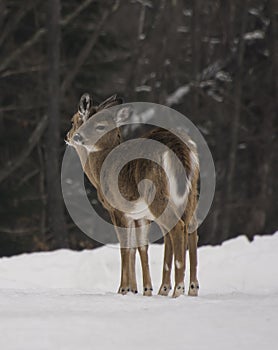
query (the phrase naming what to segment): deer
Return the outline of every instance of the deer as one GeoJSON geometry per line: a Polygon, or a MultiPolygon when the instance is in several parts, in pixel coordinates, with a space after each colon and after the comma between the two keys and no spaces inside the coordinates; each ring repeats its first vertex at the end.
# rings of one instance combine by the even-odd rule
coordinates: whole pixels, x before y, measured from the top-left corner
{"type": "MultiPolygon", "coordinates": [[[[164,145],[175,153],[183,166],[186,176],[185,182],[181,183],[179,177],[181,169],[174,169],[166,151],[160,153],[156,152],[155,156],[163,160],[164,169],[148,159],[140,158],[132,160],[122,168],[117,181],[111,180],[108,185],[108,190],[116,202],[116,193],[120,192],[130,203],[128,213],[124,210],[119,210],[108,201],[100,184],[101,168],[106,158],[113,149],[120,145],[124,147],[121,131],[123,123],[129,119],[132,113],[131,108],[123,104],[123,100],[116,95],[110,97],[98,105],[93,104],[90,94],[86,93],[81,96],[77,111],[72,118],[72,126],[66,137],[67,144],[74,147],[80,160],[83,170],[91,183],[96,189],[98,198],[102,205],[109,213],[120,243],[121,269],[120,285],[117,292],[124,295],[129,292],[138,293],[135,269],[136,250],[138,250],[141,262],[143,282],[143,295],[151,296],[153,291],[148,254],[149,243],[148,239],[150,222],[156,222],[163,233],[164,239],[164,259],[162,273],[162,282],[157,295],[168,296],[172,288],[171,281],[171,271],[174,264],[175,282],[172,297],[176,298],[185,293],[184,279],[185,275],[186,249],[189,251],[190,273],[188,296],[198,296],[199,284],[197,277],[197,251],[198,235],[194,225],[196,218],[195,212],[197,207],[198,193],[199,165],[197,149],[195,144],[188,136],[188,142],[184,142],[177,136],[164,128],[155,128],[142,137],[146,140],[154,140],[164,145]],[[126,245],[127,237],[120,232],[120,228],[125,228],[129,232],[133,231],[137,240],[137,245],[133,246],[126,245]],[[170,216],[175,217],[179,206],[183,206],[182,215],[176,219],[176,223],[173,227],[169,227],[170,216]],[[147,198],[149,194],[148,187],[150,183],[155,186],[156,191],[152,198],[147,198]],[[165,208],[167,202],[168,208],[167,215],[161,219],[161,213],[165,208]],[[142,203],[146,204],[143,210],[137,210],[142,203]],[[142,184],[143,178],[149,181],[142,184]]],[[[115,160],[112,167],[117,165],[115,160]]]]}

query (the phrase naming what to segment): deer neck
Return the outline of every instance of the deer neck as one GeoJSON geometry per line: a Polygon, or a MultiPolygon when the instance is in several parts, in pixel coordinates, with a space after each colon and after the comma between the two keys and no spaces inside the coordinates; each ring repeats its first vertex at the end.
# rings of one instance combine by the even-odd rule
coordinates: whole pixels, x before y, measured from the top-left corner
{"type": "Polygon", "coordinates": [[[87,160],[85,165],[84,168],[86,174],[90,180],[94,185],[97,189],[99,187],[100,179],[100,175],[102,166],[106,158],[111,151],[121,143],[121,139],[119,138],[116,142],[112,142],[102,149],[98,151],[92,152],[90,152],[87,156],[87,160]]]}

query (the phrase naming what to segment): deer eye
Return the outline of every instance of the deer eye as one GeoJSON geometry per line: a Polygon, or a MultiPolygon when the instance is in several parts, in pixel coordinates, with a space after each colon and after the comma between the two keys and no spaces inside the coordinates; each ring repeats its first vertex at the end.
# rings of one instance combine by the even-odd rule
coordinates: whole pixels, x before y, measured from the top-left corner
{"type": "Polygon", "coordinates": [[[97,131],[103,131],[105,128],[105,126],[103,125],[98,125],[96,128],[97,131]]]}

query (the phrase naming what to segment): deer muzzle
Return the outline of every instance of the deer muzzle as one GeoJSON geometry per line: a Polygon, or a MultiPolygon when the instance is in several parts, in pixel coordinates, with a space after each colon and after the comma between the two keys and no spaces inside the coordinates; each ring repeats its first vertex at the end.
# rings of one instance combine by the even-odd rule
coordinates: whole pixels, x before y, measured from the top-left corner
{"type": "Polygon", "coordinates": [[[78,133],[76,133],[73,137],[73,139],[74,143],[79,144],[83,144],[83,136],[78,133]]]}

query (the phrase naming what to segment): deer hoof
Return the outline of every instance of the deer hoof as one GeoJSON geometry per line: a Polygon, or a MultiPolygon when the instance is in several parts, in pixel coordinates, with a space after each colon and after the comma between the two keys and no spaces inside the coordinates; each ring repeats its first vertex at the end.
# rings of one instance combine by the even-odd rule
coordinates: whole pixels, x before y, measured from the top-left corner
{"type": "Polygon", "coordinates": [[[162,285],[161,286],[159,290],[158,295],[164,296],[168,296],[169,293],[171,289],[171,286],[169,285],[164,284],[162,285]]]}
{"type": "Polygon", "coordinates": [[[144,290],[143,295],[146,296],[152,296],[152,294],[153,288],[151,287],[144,287],[144,290]]]}
{"type": "Polygon", "coordinates": [[[199,285],[198,281],[194,282],[191,282],[189,288],[188,295],[191,296],[198,296],[199,289],[199,285]]]}
{"type": "Polygon", "coordinates": [[[118,294],[126,295],[130,290],[130,288],[126,287],[128,288],[126,288],[120,286],[118,292],[118,294]]]}
{"type": "Polygon", "coordinates": [[[176,285],[174,289],[174,291],[172,297],[175,298],[179,297],[179,296],[184,294],[185,290],[184,284],[183,283],[179,283],[181,284],[176,285]]]}

